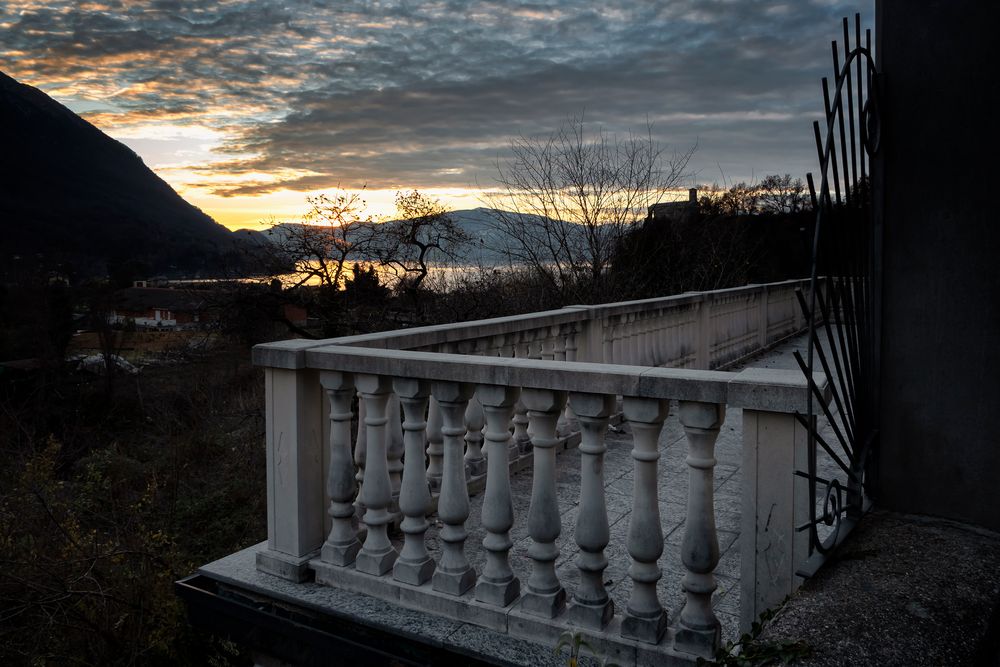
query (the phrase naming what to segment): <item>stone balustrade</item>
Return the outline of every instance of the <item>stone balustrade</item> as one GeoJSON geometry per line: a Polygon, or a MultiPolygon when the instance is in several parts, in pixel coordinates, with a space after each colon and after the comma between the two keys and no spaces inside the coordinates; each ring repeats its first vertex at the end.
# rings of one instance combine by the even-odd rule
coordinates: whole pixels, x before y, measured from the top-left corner
{"type": "Polygon", "coordinates": [[[265,368],[268,464],[268,547],[257,554],[257,569],[298,582],[313,573],[318,582],[545,642],[568,628],[583,628],[608,655],[629,662],[688,661],[712,655],[721,640],[712,602],[719,553],[713,495],[714,447],[728,407],[743,409],[745,458],[754,489],[744,492],[744,508],[743,597],[753,612],[793,585],[794,507],[775,528],[754,504],[784,493],[757,483],[764,479],[793,488],[791,461],[802,454],[802,432],[792,415],[805,407],[806,382],[797,372],[753,370],[736,373],[708,370],[756,351],[798,329],[793,282],[634,302],[576,307],[525,316],[323,341],[292,341],[255,347],[254,361],[265,368]],[[657,593],[664,547],[658,493],[660,465],[657,442],[671,406],[675,404],[688,446],[689,485],[681,557],[685,573],[674,585],[688,600],[678,618],[670,618],[657,593]],[[603,584],[611,538],[602,472],[609,422],[619,408],[632,436],[633,486],[625,547],[631,591],[624,609],[616,609],[603,584]],[[568,417],[579,432],[579,508],[574,526],[564,525],[557,502],[555,461],[568,417]],[[515,515],[509,476],[526,450],[531,451],[531,494],[527,513],[515,515]],[[555,568],[566,545],[565,533],[577,544],[578,584],[568,590],[555,568]],[[522,582],[511,565],[512,532],[530,535],[528,576],[522,582]],[[480,514],[470,516],[470,479],[482,479],[485,493],[480,514]],[[438,558],[428,550],[425,533],[432,520],[440,522],[438,558]],[[780,581],[771,586],[779,542],[788,542],[789,554],[777,566],[780,581]],[[474,527],[482,528],[482,540],[468,540],[474,527]],[[389,532],[397,524],[402,537],[394,542],[389,532]],[[469,560],[474,549],[486,557],[469,560]]]}
{"type": "Polygon", "coordinates": [[[295,340],[256,346],[253,361],[261,366],[292,369],[303,367],[307,349],[333,344],[355,347],[453,353],[468,355],[682,368],[718,369],[755,353],[802,330],[804,323],[796,302],[795,289],[808,289],[808,281],[793,280],[774,283],[607,304],[570,306],[557,310],[482,320],[421,327],[317,341],[295,340]]]}

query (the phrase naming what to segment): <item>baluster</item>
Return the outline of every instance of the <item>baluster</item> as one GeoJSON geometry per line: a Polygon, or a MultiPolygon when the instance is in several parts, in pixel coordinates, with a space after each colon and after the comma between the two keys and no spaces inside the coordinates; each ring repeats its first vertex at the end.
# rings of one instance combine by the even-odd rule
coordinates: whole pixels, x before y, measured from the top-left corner
{"type": "Polygon", "coordinates": [[[517,356],[516,343],[516,333],[501,334],[502,340],[499,353],[501,357],[512,358],[517,356]]]}
{"type": "Polygon", "coordinates": [[[358,491],[355,501],[355,524],[360,523],[365,511],[365,507],[362,501],[362,497],[367,450],[367,429],[365,424],[366,414],[366,407],[359,390],[357,394],[358,402],[358,416],[357,437],[355,442],[354,459],[357,470],[355,475],[358,491]]]}
{"type": "Polygon", "coordinates": [[[344,566],[354,562],[356,556],[361,547],[357,534],[354,503],[356,487],[354,466],[351,453],[351,442],[352,402],[355,391],[353,376],[349,373],[323,372],[319,378],[326,391],[330,405],[329,463],[327,481],[327,491],[331,500],[328,512],[331,517],[331,530],[321,550],[321,560],[335,565],[344,566]]]}
{"type": "Polygon", "coordinates": [[[469,401],[464,417],[466,429],[465,440],[466,445],[464,462],[467,478],[479,477],[486,473],[486,462],[484,458],[482,449],[483,439],[483,429],[485,425],[483,407],[474,395],[469,401]]]}
{"type": "Polygon", "coordinates": [[[611,317],[602,321],[602,362],[606,364],[610,364],[614,363],[614,325],[611,317]]]}
{"type": "Polygon", "coordinates": [[[647,320],[646,342],[647,358],[647,365],[654,366],[659,366],[658,361],[660,356],[658,351],[659,337],[660,320],[657,313],[652,313],[647,320]]]}
{"type": "Polygon", "coordinates": [[[529,332],[525,331],[521,331],[512,334],[513,340],[513,356],[516,358],[530,358],[530,339],[529,332]]]}
{"type": "Polygon", "coordinates": [[[575,393],[570,396],[570,402],[581,426],[581,483],[575,537],[580,550],[576,563],[580,571],[580,582],[568,611],[568,618],[570,622],[595,630],[603,629],[614,615],[614,606],[603,585],[603,573],[609,563],[604,553],[610,537],[605,498],[603,466],[606,449],[605,438],[610,416],[616,408],[616,397],[611,395],[575,393]]]}
{"type": "Polygon", "coordinates": [[[671,359],[671,351],[669,343],[672,323],[672,316],[666,311],[662,311],[658,321],[657,332],[657,366],[668,366],[671,359]]]}
{"type": "Polygon", "coordinates": [[[632,315],[622,315],[621,322],[621,351],[617,357],[622,360],[619,363],[630,365],[632,364],[632,315]]]}
{"type": "Polygon", "coordinates": [[[633,351],[632,343],[635,341],[635,315],[630,313],[622,316],[622,363],[631,366],[635,361],[632,355],[633,351]]]}
{"type": "Polygon", "coordinates": [[[676,318],[676,314],[674,310],[670,310],[663,313],[661,320],[661,326],[659,332],[660,366],[670,366],[674,351],[671,338],[676,318]]]}
{"type": "Polygon", "coordinates": [[[649,322],[646,313],[637,313],[636,318],[636,364],[644,366],[652,365],[649,359],[650,350],[648,343],[649,322]]]}
{"type": "Polygon", "coordinates": [[[616,323],[614,327],[613,342],[613,346],[614,350],[613,355],[615,364],[627,364],[627,360],[625,355],[626,347],[626,315],[620,315],[615,318],[616,323]]]}
{"type": "Polygon", "coordinates": [[[403,465],[402,459],[404,451],[403,434],[401,419],[399,398],[391,393],[387,407],[387,416],[388,420],[387,429],[388,440],[387,449],[387,465],[390,477],[392,496],[391,511],[394,513],[398,512],[398,502],[402,477],[403,465]]]}
{"type": "Polygon", "coordinates": [[[632,365],[639,366],[642,362],[642,316],[638,313],[632,314],[632,325],[629,332],[629,353],[632,365]]]}
{"type": "Polygon", "coordinates": [[[464,543],[467,537],[465,522],[469,515],[469,500],[463,460],[464,437],[466,433],[464,417],[469,399],[472,395],[472,386],[464,383],[448,382],[433,382],[432,392],[439,404],[442,416],[444,441],[443,474],[438,504],[438,515],[443,525],[440,532],[442,544],[442,556],[432,579],[434,590],[458,596],[463,594],[474,585],[476,576],[464,553],[464,543]]]}
{"type": "Polygon", "coordinates": [[[356,380],[366,412],[364,423],[367,437],[366,465],[361,500],[365,507],[363,521],[367,528],[367,534],[363,545],[355,560],[355,567],[358,571],[378,576],[383,575],[391,569],[397,557],[397,553],[389,540],[387,533],[388,524],[392,522],[392,517],[388,510],[392,499],[391,485],[387,462],[387,405],[391,388],[389,377],[365,374],[357,376],[356,380]]]}
{"type": "Polygon", "coordinates": [[[613,350],[612,355],[612,364],[627,364],[627,360],[625,356],[624,336],[625,326],[624,320],[626,316],[620,315],[614,318],[612,346],[613,350]]]}
{"type": "Polygon", "coordinates": [[[564,361],[567,359],[566,350],[566,333],[564,327],[561,325],[557,325],[552,327],[553,337],[553,361],[564,361]]]}
{"type": "Polygon", "coordinates": [[[505,353],[505,342],[506,338],[504,334],[500,334],[492,337],[488,356],[495,357],[500,357],[507,356],[505,353]]]}
{"type": "Polygon", "coordinates": [[[516,387],[492,385],[481,385],[476,392],[485,414],[488,469],[482,515],[482,524],[487,533],[482,543],[487,552],[485,568],[476,586],[475,595],[477,600],[504,608],[519,596],[520,582],[514,575],[509,563],[509,552],[513,544],[509,534],[514,519],[509,477],[509,467],[506,455],[510,448],[511,435],[509,429],[515,404],[520,392],[516,387]]]}
{"type": "MultiPolygon", "coordinates": [[[[526,409],[522,401],[518,400],[515,405],[515,413],[512,422],[514,429],[512,442],[511,461],[532,450],[531,440],[527,430],[529,423],[526,409]]],[[[514,346],[514,350],[516,358],[529,358],[530,350],[527,345],[523,346],[520,343],[514,346]]],[[[527,333],[523,331],[519,340],[523,340],[527,333]]]]}
{"type": "Polygon", "coordinates": [[[515,459],[530,452],[532,448],[531,438],[527,431],[529,420],[527,414],[527,410],[519,399],[515,405],[515,413],[512,421],[513,429],[513,433],[510,456],[511,460],[515,459]]]}
{"type": "Polygon", "coordinates": [[[393,568],[393,579],[415,585],[421,585],[430,578],[436,566],[426,549],[424,536],[428,526],[426,515],[431,499],[424,462],[426,424],[424,418],[428,406],[429,386],[426,381],[396,377],[394,381],[394,388],[400,402],[405,420],[402,424],[404,435],[404,468],[398,504],[404,517],[400,527],[404,534],[404,542],[400,555],[393,568]]]}
{"type": "Polygon", "coordinates": [[[577,361],[577,356],[578,344],[577,340],[578,330],[578,325],[574,323],[570,325],[570,329],[566,338],[565,360],[571,362],[577,361]]]}
{"type": "Polygon", "coordinates": [[[628,551],[632,558],[629,575],[633,582],[631,594],[622,623],[622,636],[649,643],[658,643],[667,627],[667,616],[658,598],[656,587],[662,574],[657,562],[663,551],[663,538],[659,510],[657,483],[658,439],[669,409],[669,402],[661,399],[626,397],[624,401],[624,413],[633,431],[634,479],[632,509],[627,540],[628,551]]]}
{"type": "Polygon", "coordinates": [[[539,331],[534,330],[530,331],[526,331],[525,333],[528,343],[528,351],[527,358],[534,360],[539,360],[543,358],[544,346],[544,338],[539,331]]]}
{"type": "MultiPolygon", "coordinates": [[[[561,361],[566,361],[565,348],[565,334],[562,325],[554,325],[544,330],[547,336],[543,348],[543,353],[542,358],[546,360],[561,361]]],[[[564,436],[568,433],[570,416],[568,404],[561,414],[557,423],[557,435],[564,436]]]]}
{"type": "Polygon", "coordinates": [[[661,314],[657,311],[652,311],[649,315],[647,321],[646,343],[647,355],[647,365],[654,366],[659,366],[661,357],[659,348],[660,342],[661,314]]]}
{"type": "Polygon", "coordinates": [[[546,328],[538,331],[537,336],[540,340],[539,351],[539,358],[542,360],[550,361],[554,359],[554,339],[551,328],[547,327],[546,328]]]}
{"type": "Polygon", "coordinates": [[[554,565],[560,551],[555,543],[561,532],[561,520],[558,508],[555,479],[555,446],[559,441],[556,434],[556,425],[559,415],[566,403],[566,392],[524,388],[521,399],[527,408],[531,427],[534,450],[532,491],[528,517],[528,529],[532,542],[528,549],[528,555],[533,561],[532,571],[523,596],[522,609],[528,613],[552,619],[565,608],[565,591],[557,578],[554,565]]]}
{"type": "Polygon", "coordinates": [[[436,399],[432,396],[429,400],[427,427],[427,475],[431,490],[435,492],[440,492],[443,469],[443,440],[441,411],[436,399]]]}
{"type": "Polygon", "coordinates": [[[706,657],[713,656],[720,643],[720,624],[712,608],[712,595],[717,587],[713,573],[719,561],[719,550],[715,522],[713,486],[713,474],[716,463],[714,448],[725,414],[725,406],[721,404],[681,401],[679,417],[688,441],[689,490],[685,531],[682,547],[682,561],[687,571],[682,581],[682,587],[686,594],[686,603],[681,613],[674,644],[678,650],[706,657]]]}

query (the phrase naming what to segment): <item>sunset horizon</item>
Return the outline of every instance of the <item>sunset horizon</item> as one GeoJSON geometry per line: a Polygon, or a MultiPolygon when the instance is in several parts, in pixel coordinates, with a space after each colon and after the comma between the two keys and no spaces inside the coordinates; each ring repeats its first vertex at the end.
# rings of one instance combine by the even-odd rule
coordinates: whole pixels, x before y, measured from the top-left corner
{"type": "Polygon", "coordinates": [[[655,141],[681,152],[697,145],[685,187],[705,183],[732,184],[775,172],[803,176],[815,159],[809,125],[822,111],[815,102],[817,74],[829,65],[810,46],[819,38],[837,37],[831,19],[845,13],[845,2],[775,3],[763,9],[674,3],[657,8],[634,5],[582,7],[555,2],[504,9],[485,3],[469,3],[457,11],[442,4],[335,7],[326,10],[267,2],[185,6],[152,1],[121,6],[113,2],[61,3],[42,0],[16,0],[0,10],[0,70],[49,95],[130,148],[187,200],[230,229],[261,228],[269,219],[296,219],[308,210],[307,198],[339,187],[364,194],[373,215],[392,216],[395,191],[419,189],[454,209],[482,207],[481,194],[493,186],[496,160],[505,158],[511,138],[550,134],[569,118],[583,115],[589,128],[621,136],[651,126],[655,141]]]}

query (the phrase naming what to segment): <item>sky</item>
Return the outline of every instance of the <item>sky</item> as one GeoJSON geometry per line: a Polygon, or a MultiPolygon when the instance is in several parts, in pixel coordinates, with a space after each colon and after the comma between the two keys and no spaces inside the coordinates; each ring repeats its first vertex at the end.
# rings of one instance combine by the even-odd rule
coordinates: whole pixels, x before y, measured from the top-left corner
{"type": "Polygon", "coordinates": [[[0,70],[50,95],[135,151],[185,198],[230,228],[259,227],[264,221],[294,219],[307,209],[307,197],[335,188],[362,189],[373,214],[389,215],[395,190],[418,188],[456,209],[482,206],[481,193],[494,185],[497,160],[504,160],[512,137],[548,134],[581,113],[588,127],[619,135],[651,124],[657,140],[680,152],[697,145],[685,186],[715,182],[723,185],[779,172],[802,176],[816,167],[811,123],[822,115],[820,78],[831,74],[830,41],[839,37],[841,18],[861,10],[863,25],[872,27],[873,0],[851,3],[828,0],[753,1],[749,0],[539,0],[531,2],[472,0],[122,0],[0,0],[0,70]]]}

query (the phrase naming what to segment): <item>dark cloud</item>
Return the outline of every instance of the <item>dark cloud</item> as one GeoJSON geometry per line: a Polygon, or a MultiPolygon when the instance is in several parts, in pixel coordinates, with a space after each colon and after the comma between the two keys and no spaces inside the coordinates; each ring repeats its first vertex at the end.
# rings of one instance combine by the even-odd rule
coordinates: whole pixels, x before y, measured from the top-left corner
{"type": "Polygon", "coordinates": [[[682,150],[698,141],[699,180],[743,179],[777,170],[800,174],[813,166],[811,122],[821,110],[819,79],[829,71],[829,41],[839,35],[839,18],[856,10],[858,5],[831,1],[744,2],[695,0],[622,2],[561,0],[531,2],[455,1],[187,0],[58,3],[39,0],[9,0],[0,9],[0,68],[66,98],[105,97],[104,123],[163,117],[224,129],[229,137],[215,171],[283,174],[278,180],[236,182],[218,187],[222,194],[251,194],[281,187],[306,190],[333,185],[406,186],[489,186],[493,163],[513,135],[550,132],[570,116],[585,111],[588,121],[618,133],[651,122],[659,139],[682,150]]]}

